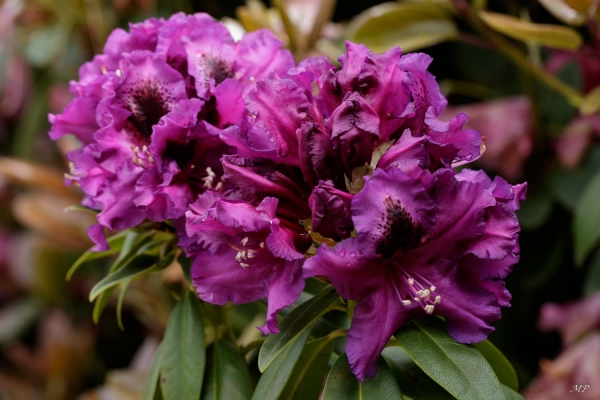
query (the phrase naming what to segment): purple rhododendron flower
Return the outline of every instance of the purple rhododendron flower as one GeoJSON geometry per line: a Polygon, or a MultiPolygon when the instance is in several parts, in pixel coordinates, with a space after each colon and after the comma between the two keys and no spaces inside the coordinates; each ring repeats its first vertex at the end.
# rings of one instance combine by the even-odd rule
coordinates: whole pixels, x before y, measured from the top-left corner
{"type": "Polygon", "coordinates": [[[264,334],[279,333],[276,320],[277,311],[295,302],[304,287],[304,280],[302,276],[302,264],[304,260],[304,253],[312,242],[308,236],[281,220],[275,216],[278,200],[272,197],[265,197],[257,207],[243,201],[218,198],[211,192],[206,192],[196,203],[192,204],[186,215],[186,226],[188,234],[202,250],[197,255],[191,270],[193,283],[202,299],[220,305],[232,300],[236,304],[251,302],[266,297],[268,301],[266,324],[260,329],[264,334]],[[213,204],[206,210],[205,206],[214,200],[213,204]]]}
{"type": "MultiPolygon", "coordinates": [[[[221,190],[223,170],[219,159],[224,154],[231,153],[233,149],[220,139],[220,130],[238,122],[247,113],[242,100],[243,93],[254,87],[254,83],[272,71],[283,73],[294,65],[292,55],[267,31],[254,32],[235,43],[225,26],[205,14],[186,15],[178,13],[167,20],[151,19],[130,26],[129,32],[117,28],[108,38],[103,53],[80,68],[80,81],[70,83],[75,98],[60,115],[49,115],[52,126],[50,137],[55,140],[67,134],[75,135],[84,147],[68,155],[72,168],[67,180],[79,184],[85,194],[84,205],[101,211],[98,215],[98,223],[112,230],[132,227],[147,219],[158,221],[183,217],[188,205],[207,189],[221,190]]],[[[106,247],[95,227],[93,237],[99,248],[106,247]]]]}
{"type": "Polygon", "coordinates": [[[450,335],[460,343],[472,343],[484,340],[493,329],[489,323],[500,318],[500,306],[509,306],[510,296],[502,280],[519,259],[518,236],[519,226],[515,213],[524,194],[525,185],[512,186],[499,177],[492,182],[484,173],[466,170],[457,175],[448,170],[430,179],[419,179],[399,168],[377,169],[362,191],[355,195],[351,202],[352,217],[358,236],[343,241],[332,249],[322,245],[315,256],[306,261],[303,271],[306,277],[319,276],[328,278],[342,297],[358,301],[348,336],[347,352],[352,370],[360,380],[375,375],[375,362],[393,332],[410,319],[427,314],[435,314],[445,317],[450,335]]]}

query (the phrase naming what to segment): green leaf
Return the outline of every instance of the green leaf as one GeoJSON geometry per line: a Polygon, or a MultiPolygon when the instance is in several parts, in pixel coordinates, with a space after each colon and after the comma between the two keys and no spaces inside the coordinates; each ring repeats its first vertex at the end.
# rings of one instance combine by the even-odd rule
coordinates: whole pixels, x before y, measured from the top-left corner
{"type": "Polygon", "coordinates": [[[582,265],[589,254],[598,244],[600,237],[600,208],[597,201],[600,197],[600,170],[595,174],[582,192],[574,208],[573,225],[575,264],[582,265]]]}
{"type": "Polygon", "coordinates": [[[162,345],[159,345],[154,355],[149,369],[144,388],[142,400],[155,400],[162,399],[162,394],[160,390],[158,381],[160,376],[161,356],[161,351],[162,345]]]}
{"type": "Polygon", "coordinates": [[[66,207],[63,212],[67,212],[78,211],[83,212],[91,214],[95,216],[100,212],[98,211],[84,206],[78,205],[73,205],[66,207]]]}
{"type": "Polygon", "coordinates": [[[179,256],[178,261],[179,265],[180,264],[183,274],[184,277],[186,281],[190,287],[194,287],[193,286],[191,275],[191,267],[193,263],[193,259],[189,258],[184,254],[183,253],[179,256]]]}
{"type": "Polygon", "coordinates": [[[485,340],[473,345],[482,354],[493,369],[500,383],[516,391],[519,387],[519,384],[516,372],[506,357],[497,349],[495,345],[488,340],[485,340]]]}
{"type": "Polygon", "coordinates": [[[395,46],[399,46],[406,53],[427,47],[456,38],[459,33],[450,13],[441,5],[429,3],[399,3],[392,2],[381,4],[368,9],[353,19],[348,29],[348,40],[366,45],[373,51],[381,53],[395,46]]]}
{"type": "Polygon", "coordinates": [[[485,23],[493,29],[506,35],[514,39],[526,42],[534,42],[540,45],[553,48],[571,50],[576,50],[581,46],[582,38],[580,34],[571,28],[559,25],[540,24],[524,21],[515,17],[498,13],[484,11],[480,11],[478,14],[485,23]]]}
{"type": "Polygon", "coordinates": [[[174,309],[169,320],[161,347],[161,389],[165,400],[197,400],[201,392],[205,367],[205,361],[206,351],[204,341],[204,331],[199,301],[194,293],[188,291],[174,309]]]}
{"type": "Polygon", "coordinates": [[[598,249],[593,256],[589,264],[587,273],[586,273],[583,286],[583,293],[586,297],[600,290],[600,249],[598,249]]]}
{"type": "Polygon", "coordinates": [[[596,113],[600,110],[600,87],[596,87],[588,93],[584,97],[582,102],[579,107],[579,110],[582,115],[590,115],[596,113]]]}
{"type": "Polygon", "coordinates": [[[99,319],[103,312],[114,289],[114,287],[112,287],[100,293],[99,297],[96,299],[92,315],[93,322],[98,325],[99,319]]]}
{"type": "Polygon", "coordinates": [[[236,348],[236,346],[225,340],[219,340],[207,349],[207,364],[203,387],[202,391],[201,400],[240,400],[252,398],[253,386],[247,366],[243,358],[236,348]]]}
{"type": "Polygon", "coordinates": [[[521,203],[521,208],[517,212],[519,222],[524,229],[534,230],[540,228],[548,219],[552,211],[553,202],[549,194],[542,190],[538,190],[527,194],[527,201],[521,203]]]}
{"type": "Polygon", "coordinates": [[[124,326],[122,320],[122,308],[124,300],[125,294],[130,283],[131,283],[132,279],[127,279],[120,284],[120,290],[118,299],[116,312],[118,325],[121,330],[124,330],[124,326]]]}
{"type": "Polygon", "coordinates": [[[404,349],[398,346],[389,346],[383,350],[382,355],[390,368],[403,392],[404,398],[408,397],[421,400],[452,400],[456,399],[423,372],[423,370],[417,366],[404,349]]]}
{"type": "Polygon", "coordinates": [[[428,317],[414,320],[406,324],[397,331],[395,336],[408,354],[423,371],[455,397],[466,400],[473,399],[500,399],[504,398],[502,388],[492,368],[478,350],[471,346],[464,345],[457,342],[448,335],[444,322],[438,318],[428,317]]]}
{"type": "Polygon", "coordinates": [[[525,399],[522,395],[510,388],[505,385],[501,385],[504,392],[504,397],[508,400],[525,400],[525,399]]]}
{"type": "Polygon", "coordinates": [[[302,329],[298,334],[293,336],[280,351],[277,352],[275,356],[271,361],[259,380],[252,398],[252,400],[276,400],[285,387],[300,356],[310,333],[310,329],[302,329]]]}
{"type": "Polygon", "coordinates": [[[281,395],[278,400],[318,400],[322,389],[322,383],[326,375],[330,357],[335,341],[330,337],[326,336],[307,343],[302,352],[281,395]]]}
{"type": "Polygon", "coordinates": [[[350,369],[347,355],[343,354],[335,362],[327,378],[323,394],[322,400],[356,400],[383,399],[389,400],[400,399],[404,399],[392,372],[384,359],[380,356],[377,361],[377,374],[372,378],[365,378],[364,382],[358,381],[350,369]]]}
{"type": "Polygon", "coordinates": [[[277,355],[294,339],[305,332],[319,318],[338,300],[339,296],[332,289],[310,299],[293,310],[279,322],[279,326],[281,333],[277,335],[270,334],[266,339],[260,350],[258,361],[258,365],[261,372],[264,372],[277,355]]]}
{"type": "Polygon", "coordinates": [[[93,287],[90,293],[90,301],[93,301],[100,293],[129,279],[135,279],[147,274],[159,271],[169,266],[173,262],[175,255],[174,251],[161,260],[158,260],[156,256],[145,254],[137,255],[120,269],[104,278],[93,287]]]}
{"type": "MultiPolygon", "coordinates": [[[[558,166],[553,172],[551,176],[550,183],[552,192],[557,201],[567,209],[572,210],[575,206],[588,181],[593,177],[596,171],[600,170],[600,147],[594,146],[589,151],[589,153],[579,168],[575,170],[570,170],[562,166],[558,166]]],[[[529,193],[528,200],[524,204],[529,202],[529,193]]]]}
{"type": "Polygon", "coordinates": [[[106,239],[109,246],[109,250],[101,252],[93,252],[89,250],[79,257],[71,267],[67,273],[66,278],[67,282],[71,279],[73,275],[76,271],[83,263],[102,258],[119,253],[123,247],[128,233],[127,231],[122,231],[106,239]]]}

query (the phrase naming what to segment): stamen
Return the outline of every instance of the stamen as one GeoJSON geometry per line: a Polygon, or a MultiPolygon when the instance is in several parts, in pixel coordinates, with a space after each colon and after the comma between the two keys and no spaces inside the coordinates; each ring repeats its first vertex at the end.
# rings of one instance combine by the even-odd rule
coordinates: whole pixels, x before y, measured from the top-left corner
{"type": "Polygon", "coordinates": [[[409,285],[413,285],[414,283],[414,279],[412,278],[408,278],[408,281],[409,285]]]}
{"type": "Polygon", "coordinates": [[[430,288],[431,292],[434,292],[436,289],[436,287],[432,285],[430,288]]]}
{"type": "Polygon", "coordinates": [[[421,298],[417,297],[412,298],[417,302],[420,302],[421,300],[421,298]]]}
{"type": "Polygon", "coordinates": [[[106,66],[102,65],[101,64],[100,69],[102,73],[102,74],[106,74],[107,73],[107,69],[106,66]]]}
{"type": "Polygon", "coordinates": [[[219,191],[223,188],[223,184],[222,182],[218,182],[218,183],[214,189],[215,191],[219,191]]]}
{"type": "Polygon", "coordinates": [[[259,246],[261,247],[259,248],[264,248],[265,247],[265,243],[264,242],[260,242],[259,246]]]}
{"type": "Polygon", "coordinates": [[[243,246],[247,246],[246,245],[249,239],[248,237],[244,237],[241,241],[241,243],[243,246]]]}
{"type": "Polygon", "coordinates": [[[240,263],[240,266],[244,268],[246,268],[250,266],[249,264],[244,263],[240,263]]]}
{"type": "Polygon", "coordinates": [[[403,305],[405,306],[409,306],[411,303],[411,301],[409,300],[402,300],[403,305]]]}
{"type": "Polygon", "coordinates": [[[435,297],[434,305],[435,303],[436,305],[440,303],[441,299],[441,295],[440,297],[439,295],[435,297]]]}
{"type": "Polygon", "coordinates": [[[425,308],[426,313],[430,315],[433,313],[435,307],[432,305],[426,305],[425,308]]]}
{"type": "Polygon", "coordinates": [[[121,77],[122,75],[122,73],[120,69],[117,69],[116,68],[115,73],[118,77],[121,77]]]}

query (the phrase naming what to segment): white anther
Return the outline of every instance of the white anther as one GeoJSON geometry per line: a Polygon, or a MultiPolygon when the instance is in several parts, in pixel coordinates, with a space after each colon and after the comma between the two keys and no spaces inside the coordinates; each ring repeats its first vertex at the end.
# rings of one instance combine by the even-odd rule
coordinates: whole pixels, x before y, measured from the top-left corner
{"type": "Polygon", "coordinates": [[[107,72],[106,66],[102,65],[101,64],[100,69],[102,73],[102,74],[106,74],[107,72]]]}
{"type": "Polygon", "coordinates": [[[441,301],[441,295],[440,297],[439,295],[435,297],[434,304],[436,304],[436,305],[440,303],[441,301]]]}
{"type": "Polygon", "coordinates": [[[120,69],[117,69],[115,72],[118,77],[121,77],[122,75],[122,73],[120,69]]]}
{"type": "Polygon", "coordinates": [[[250,267],[249,266],[249,264],[244,263],[240,263],[240,266],[244,268],[250,267]]]}
{"type": "Polygon", "coordinates": [[[154,159],[153,156],[149,156],[148,159],[148,161],[152,164],[154,163],[154,159]]]}
{"type": "Polygon", "coordinates": [[[260,248],[264,248],[265,247],[265,243],[264,242],[260,242],[259,246],[260,248]]]}
{"type": "Polygon", "coordinates": [[[430,288],[431,292],[434,292],[436,289],[436,287],[432,285],[430,288]]]}
{"type": "Polygon", "coordinates": [[[425,298],[427,301],[429,298],[431,293],[430,290],[426,289],[424,291],[422,290],[418,292],[417,292],[421,298],[425,298]],[[421,292],[423,293],[418,293],[421,292]]]}
{"type": "Polygon", "coordinates": [[[435,307],[432,305],[426,305],[425,308],[426,313],[430,315],[433,313],[435,307]]]}
{"type": "Polygon", "coordinates": [[[414,284],[414,280],[413,278],[409,278],[408,281],[409,285],[413,285],[414,284]]]}
{"type": "Polygon", "coordinates": [[[209,177],[213,178],[217,175],[212,171],[211,167],[207,167],[206,170],[207,173],[209,177]]]}
{"type": "Polygon", "coordinates": [[[411,301],[409,300],[402,300],[403,305],[405,306],[409,306],[411,303],[411,301]]]}
{"type": "Polygon", "coordinates": [[[248,258],[253,258],[256,254],[256,252],[252,250],[248,250],[247,255],[248,258]]]}
{"type": "Polygon", "coordinates": [[[252,76],[248,79],[252,82],[256,81],[254,80],[256,79],[252,76]]]}
{"type": "Polygon", "coordinates": [[[422,300],[418,297],[414,297],[413,299],[417,302],[420,302],[422,300]]]}
{"type": "Polygon", "coordinates": [[[242,257],[242,253],[243,252],[239,251],[238,252],[236,255],[236,261],[239,262],[240,262],[242,257]]]}
{"type": "Polygon", "coordinates": [[[148,149],[146,145],[143,145],[142,150],[142,152],[145,153],[143,154],[148,153],[148,149]]]}
{"type": "Polygon", "coordinates": [[[244,237],[241,241],[241,243],[243,246],[247,246],[246,245],[249,239],[248,237],[244,237]]]}
{"type": "Polygon", "coordinates": [[[214,190],[216,191],[220,191],[223,187],[223,183],[222,182],[218,182],[214,190]]]}

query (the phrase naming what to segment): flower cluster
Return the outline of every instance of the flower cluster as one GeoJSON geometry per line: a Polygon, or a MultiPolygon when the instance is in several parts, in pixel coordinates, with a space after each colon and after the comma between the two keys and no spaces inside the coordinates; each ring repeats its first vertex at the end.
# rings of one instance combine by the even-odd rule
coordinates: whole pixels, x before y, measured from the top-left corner
{"type": "Polygon", "coordinates": [[[306,278],[313,277],[331,283],[342,297],[356,302],[346,349],[352,370],[360,381],[375,374],[375,361],[392,335],[404,322],[422,315],[443,315],[450,335],[462,344],[484,340],[493,329],[490,323],[500,318],[500,306],[509,306],[510,296],[503,281],[519,258],[518,223],[515,213],[525,196],[526,184],[513,186],[498,176],[493,181],[483,172],[464,169],[458,174],[454,168],[478,159],[485,149],[480,132],[462,128],[468,118],[462,113],[443,123],[438,117],[448,105],[433,75],[427,71],[431,58],[424,54],[403,55],[397,47],[379,56],[360,44],[347,43],[338,67],[323,57],[310,58],[294,65],[290,56],[266,31],[248,34],[238,42],[231,40],[223,27],[204,15],[177,15],[166,21],[150,20],[131,27],[131,32],[116,31],[109,39],[104,53],[82,68],[80,81],[72,85],[77,97],[61,116],[52,116],[52,138],[73,132],[85,146],[71,156],[74,167],[69,177],[84,189],[87,205],[101,210],[98,223],[111,229],[123,229],[147,220],[174,219],[185,254],[195,258],[190,274],[201,299],[217,304],[250,302],[267,297],[268,308],[265,326],[260,328],[264,333],[278,333],[276,313],[296,300],[302,292],[306,278]]]}
{"type": "Polygon", "coordinates": [[[146,219],[161,221],[183,217],[188,205],[207,189],[221,190],[222,167],[219,160],[222,155],[234,151],[219,138],[219,130],[238,122],[246,112],[241,97],[252,88],[255,81],[264,77],[271,71],[284,72],[294,65],[292,56],[269,31],[260,31],[246,35],[241,41],[235,42],[226,28],[206,14],[187,15],[177,14],[166,20],[152,19],[130,26],[129,33],[117,28],[109,37],[103,53],[81,67],[79,81],[70,83],[74,99],[60,115],[49,115],[52,126],[50,137],[55,140],[68,133],[75,135],[84,147],[69,154],[71,169],[68,180],[77,183],[85,194],[84,206],[101,210],[98,216],[99,224],[91,228],[90,236],[104,247],[102,227],[118,230],[136,226],[146,219]]]}

